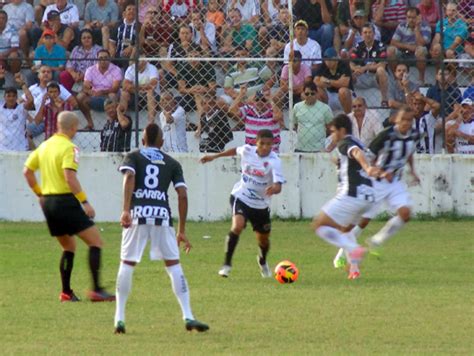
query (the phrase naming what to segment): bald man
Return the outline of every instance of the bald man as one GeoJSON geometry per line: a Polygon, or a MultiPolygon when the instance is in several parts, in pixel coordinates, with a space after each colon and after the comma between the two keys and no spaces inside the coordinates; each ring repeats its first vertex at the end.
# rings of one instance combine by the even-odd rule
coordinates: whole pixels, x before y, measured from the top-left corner
{"type": "Polygon", "coordinates": [[[40,205],[44,213],[51,236],[55,237],[64,251],[60,260],[60,272],[62,284],[62,291],[59,296],[60,302],[76,302],[80,300],[71,288],[70,283],[76,247],[74,235],[78,235],[89,247],[89,265],[92,276],[93,287],[88,296],[92,302],[103,301],[115,301],[115,296],[109,294],[100,286],[99,282],[102,241],[97,228],[92,220],[95,215],[94,209],[88,201],[87,196],[82,189],[76,174],[79,161],[79,148],[71,141],[78,129],[78,117],[72,112],[64,111],[58,115],[58,132],[44,142],[28,156],[23,172],[29,186],[38,197],[40,205]],[[41,185],[38,183],[34,172],[40,169],[41,185]]]}

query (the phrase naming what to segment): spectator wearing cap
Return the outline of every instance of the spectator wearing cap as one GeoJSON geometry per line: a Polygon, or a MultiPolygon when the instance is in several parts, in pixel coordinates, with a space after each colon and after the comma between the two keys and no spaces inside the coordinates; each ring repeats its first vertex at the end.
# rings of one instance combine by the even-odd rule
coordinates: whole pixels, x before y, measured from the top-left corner
{"type": "Polygon", "coordinates": [[[224,34],[224,40],[220,52],[226,54],[233,53],[236,47],[245,46],[251,54],[255,55],[259,54],[261,49],[258,40],[258,33],[252,24],[243,22],[241,13],[239,9],[235,8],[229,11],[229,15],[230,23],[227,28],[227,33],[224,34]]]}
{"type": "Polygon", "coordinates": [[[407,7],[407,0],[376,0],[372,6],[372,16],[374,20],[375,24],[381,28],[382,40],[383,43],[389,43],[392,37],[394,32],[399,24],[405,20],[405,16],[407,7]]]}
{"type": "Polygon", "coordinates": [[[291,127],[297,131],[297,139],[295,152],[317,152],[324,151],[324,144],[330,128],[330,124],[334,116],[330,107],[325,103],[317,99],[317,85],[313,82],[307,82],[304,86],[302,97],[304,100],[294,105],[293,114],[291,121],[291,127]]]}
{"type": "Polygon", "coordinates": [[[227,0],[226,10],[229,17],[231,10],[236,9],[240,12],[243,23],[247,23],[252,25],[257,26],[261,20],[261,16],[260,3],[258,0],[227,0]]]}
{"type": "Polygon", "coordinates": [[[74,47],[69,59],[66,64],[66,69],[60,73],[60,83],[70,91],[71,91],[75,83],[81,83],[83,82],[86,69],[94,65],[99,51],[101,50],[101,47],[93,43],[93,32],[89,29],[83,29],[80,34],[80,45],[74,47]]]}
{"type": "Polygon", "coordinates": [[[126,152],[130,151],[132,122],[131,118],[125,114],[126,109],[118,104],[117,99],[107,98],[104,102],[104,112],[105,110],[107,120],[101,132],[100,149],[103,152],[126,152]]]}
{"type": "Polygon", "coordinates": [[[79,24],[79,12],[78,7],[74,4],[67,1],[69,0],[56,0],[55,3],[48,6],[46,8],[43,15],[42,22],[43,24],[48,21],[48,13],[51,11],[58,11],[60,15],[60,22],[72,28],[78,28],[79,24]]]}
{"type": "Polygon", "coordinates": [[[85,73],[84,78],[83,90],[77,97],[80,110],[84,115],[88,123],[85,129],[90,130],[94,129],[94,125],[91,114],[91,109],[98,111],[104,111],[104,102],[108,97],[113,99],[117,97],[123,77],[121,69],[117,66],[110,62],[110,53],[106,50],[102,49],[97,54],[98,63],[88,68],[85,73]]]}
{"type": "MultiPolygon", "coordinates": [[[[456,58],[457,55],[463,52],[464,47],[463,46],[464,41],[468,38],[468,25],[459,17],[456,3],[449,2],[446,6],[446,18],[443,19],[443,47],[445,51],[445,56],[451,59],[456,58]]],[[[435,59],[440,59],[442,50],[441,43],[441,19],[436,26],[435,35],[432,42],[430,52],[431,56],[435,59]]]]}
{"type": "Polygon", "coordinates": [[[28,36],[30,44],[35,48],[39,45],[43,44],[43,39],[42,35],[45,30],[50,30],[54,32],[56,36],[56,44],[63,46],[66,50],[73,49],[71,48],[74,44],[75,34],[73,29],[69,27],[65,24],[61,23],[60,15],[59,11],[55,10],[50,10],[47,15],[47,21],[42,24],[41,28],[35,26],[28,32],[28,36]]]}
{"type": "Polygon", "coordinates": [[[294,35],[295,37],[292,43],[287,43],[284,50],[284,56],[285,62],[288,62],[291,49],[292,50],[301,52],[303,62],[310,66],[313,71],[317,70],[317,69],[321,63],[321,48],[318,42],[308,37],[308,26],[305,20],[298,20],[294,26],[294,35]]]}
{"type": "Polygon", "coordinates": [[[348,30],[343,30],[339,25],[340,32],[343,33],[342,40],[343,46],[343,50],[348,52],[356,47],[359,43],[363,41],[362,31],[364,24],[370,23],[374,32],[374,39],[380,42],[381,38],[380,32],[378,28],[374,23],[367,22],[367,17],[365,11],[361,9],[357,9],[354,13],[350,22],[348,30]]]}
{"type": "Polygon", "coordinates": [[[352,74],[349,64],[343,61],[338,60],[338,56],[336,50],[333,48],[328,48],[324,53],[324,59],[323,63],[316,73],[314,81],[319,89],[319,93],[325,102],[327,102],[333,111],[341,110],[342,109],[346,114],[351,112],[353,87],[352,82],[352,74]]]}
{"type": "Polygon", "coordinates": [[[119,18],[119,9],[117,3],[112,0],[90,0],[85,7],[84,18],[85,24],[84,28],[87,28],[91,29],[94,37],[94,42],[107,48],[109,42],[110,34],[110,30],[114,28],[119,18]]]}
{"type": "Polygon", "coordinates": [[[8,22],[15,32],[18,33],[20,47],[26,59],[29,55],[29,50],[28,31],[33,27],[34,17],[34,10],[32,5],[23,0],[14,0],[2,8],[7,13],[8,17],[8,22]]]}
{"type": "Polygon", "coordinates": [[[381,94],[381,107],[388,107],[388,77],[386,69],[386,48],[382,43],[374,38],[374,31],[372,26],[369,22],[362,27],[362,40],[351,53],[352,62],[350,64],[355,82],[355,88],[362,89],[366,89],[378,87],[381,94]]]}
{"type": "Polygon", "coordinates": [[[382,123],[377,112],[373,110],[368,109],[366,101],[363,97],[355,97],[352,102],[352,112],[347,116],[351,119],[352,125],[352,135],[363,143],[367,147],[378,134],[383,128],[382,123]]]}
{"type": "Polygon", "coordinates": [[[8,15],[4,10],[0,10],[0,68],[11,73],[16,73],[20,71],[21,67],[21,62],[19,59],[19,41],[18,32],[11,27],[9,23],[8,15]]]}
{"type": "MultiPolygon", "coordinates": [[[[137,31],[136,27],[138,26],[138,33],[140,29],[140,24],[135,22],[136,8],[134,4],[130,2],[126,7],[123,13],[123,21],[115,26],[111,34],[109,42],[109,53],[115,58],[129,58],[132,56],[134,47],[136,45],[137,41],[136,35],[137,31]]],[[[117,65],[122,68],[126,68],[128,64],[127,61],[117,61],[117,65]]]]}
{"type": "Polygon", "coordinates": [[[417,6],[420,11],[420,13],[422,20],[428,23],[432,29],[432,33],[436,32],[435,31],[436,25],[440,18],[440,13],[437,0],[421,0],[417,6]]]}
{"type": "Polygon", "coordinates": [[[331,18],[332,6],[330,0],[297,0],[293,10],[296,18],[303,20],[306,22],[308,30],[308,36],[319,43],[323,52],[328,48],[333,47],[334,30],[334,26],[332,23],[332,16],[331,18]]]}
{"type": "Polygon", "coordinates": [[[462,101],[461,105],[457,105],[456,109],[448,119],[446,126],[446,144],[449,153],[474,154],[474,102],[468,98],[462,101]]]}

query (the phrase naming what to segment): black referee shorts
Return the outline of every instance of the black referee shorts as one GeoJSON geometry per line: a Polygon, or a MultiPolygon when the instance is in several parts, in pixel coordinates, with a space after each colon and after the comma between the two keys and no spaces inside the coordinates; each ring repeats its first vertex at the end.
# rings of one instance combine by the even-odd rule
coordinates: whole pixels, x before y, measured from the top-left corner
{"type": "Polygon", "coordinates": [[[259,209],[253,208],[231,195],[230,200],[231,207],[233,216],[238,214],[244,216],[245,220],[251,222],[254,231],[261,233],[269,233],[271,230],[270,208],[259,209]]]}
{"type": "Polygon", "coordinates": [[[43,210],[51,236],[74,235],[94,225],[94,223],[85,213],[81,205],[72,193],[67,194],[49,195],[44,195],[44,203],[43,210]]]}

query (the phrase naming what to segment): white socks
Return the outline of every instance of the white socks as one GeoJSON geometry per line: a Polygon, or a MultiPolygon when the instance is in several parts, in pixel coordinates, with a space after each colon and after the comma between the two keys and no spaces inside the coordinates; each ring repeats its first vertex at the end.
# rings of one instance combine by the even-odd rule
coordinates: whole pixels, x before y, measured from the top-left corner
{"type": "Polygon", "coordinates": [[[186,279],[183,273],[182,268],[180,264],[177,264],[166,268],[167,272],[170,277],[172,283],[172,287],[178,301],[182,309],[183,319],[188,319],[195,320],[191,310],[190,301],[190,297],[189,290],[186,279]]]}
{"type": "Polygon", "coordinates": [[[115,326],[119,320],[125,322],[125,310],[126,304],[132,285],[132,278],[134,270],[133,266],[121,262],[118,273],[117,277],[116,288],[116,310],[114,324],[115,326]]]}
{"type": "Polygon", "coordinates": [[[331,244],[349,251],[350,252],[359,246],[356,241],[351,238],[351,233],[342,233],[335,228],[327,226],[322,226],[316,229],[316,233],[323,239],[327,241],[327,242],[331,244]]]}
{"type": "Polygon", "coordinates": [[[371,238],[371,243],[376,246],[380,246],[388,240],[392,236],[402,228],[406,223],[401,219],[399,215],[396,215],[387,222],[384,227],[371,238]]]}

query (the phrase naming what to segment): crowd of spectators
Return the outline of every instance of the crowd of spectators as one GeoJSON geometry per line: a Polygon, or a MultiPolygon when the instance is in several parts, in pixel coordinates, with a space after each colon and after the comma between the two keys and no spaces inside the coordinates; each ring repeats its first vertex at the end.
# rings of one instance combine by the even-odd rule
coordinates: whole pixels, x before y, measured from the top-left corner
{"type": "MultiPolygon", "coordinates": [[[[385,125],[389,125],[396,110],[405,105],[413,105],[418,115],[416,129],[427,131],[430,142],[419,147],[419,152],[434,152],[434,138],[442,129],[437,119],[441,113],[454,121],[471,111],[463,109],[472,98],[472,89],[465,90],[469,97],[463,97],[456,79],[458,73],[468,73],[472,78],[474,51],[474,9],[471,0],[459,0],[458,3],[432,0],[293,0],[294,40],[289,42],[290,15],[287,0],[139,0],[138,5],[128,0],[85,0],[81,6],[73,0],[42,0],[34,4],[24,0],[11,0],[0,12],[0,85],[4,86],[6,109],[16,92],[11,89],[26,85],[23,96],[17,98],[22,107],[33,112],[25,116],[25,130],[17,135],[32,138],[44,133],[46,139],[55,131],[57,114],[64,110],[81,110],[85,119],[84,130],[101,130],[101,150],[129,150],[133,115],[126,115],[132,110],[146,110],[148,123],[157,121],[165,131],[165,150],[187,152],[186,131],[194,130],[202,151],[220,151],[232,138],[232,130],[245,130],[246,141],[252,144],[257,128],[270,128],[275,134],[274,150],[278,151],[281,129],[297,128],[297,150],[312,152],[322,150],[330,116],[337,112],[349,113],[358,129],[357,135],[365,141],[381,129],[382,118],[374,120],[368,101],[356,95],[358,89],[376,88],[380,93],[380,103],[369,102],[371,106],[387,110],[385,125]],[[104,127],[95,127],[94,111],[103,111],[108,119],[104,127]],[[436,67],[436,82],[427,82],[425,74],[428,62],[436,67]],[[442,57],[462,60],[459,65],[440,66],[442,57]],[[292,102],[293,106],[289,124],[285,124],[282,113],[292,102]],[[194,123],[187,122],[187,113],[196,113],[194,123]],[[135,69],[137,55],[158,60],[139,60],[135,69]],[[229,61],[198,60],[229,57],[229,61]],[[284,58],[281,62],[260,58],[284,58]],[[419,87],[427,89],[426,95],[421,95],[419,87]],[[416,69],[417,76],[409,74],[416,69]]],[[[451,139],[454,125],[448,125],[451,139]]]]}

